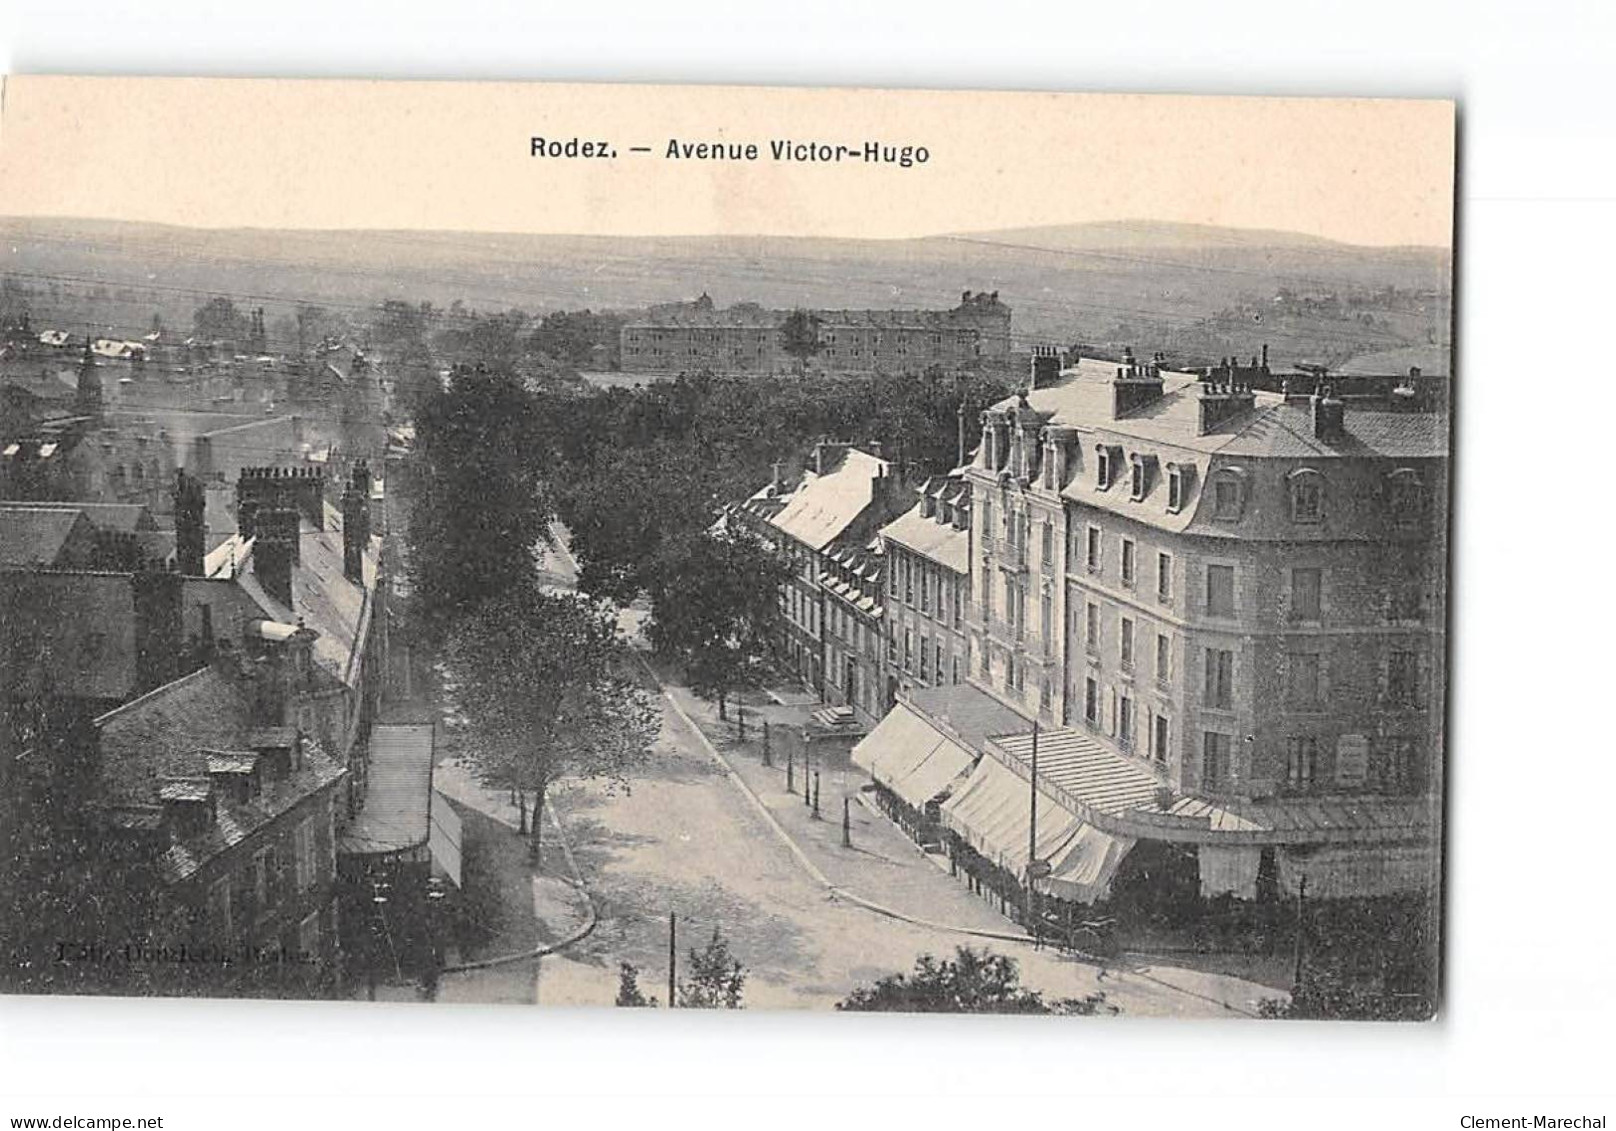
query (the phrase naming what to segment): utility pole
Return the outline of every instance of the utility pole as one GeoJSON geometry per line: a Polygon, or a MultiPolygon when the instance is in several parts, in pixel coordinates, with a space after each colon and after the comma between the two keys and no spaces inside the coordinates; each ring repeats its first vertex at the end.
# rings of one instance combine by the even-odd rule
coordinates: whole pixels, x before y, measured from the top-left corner
{"type": "Polygon", "coordinates": [[[844,795],[842,823],[842,846],[849,849],[852,845],[850,831],[850,805],[849,798],[844,795]]]}
{"type": "Polygon", "coordinates": [[[1299,991],[1302,983],[1304,950],[1304,904],[1307,879],[1305,874],[1300,877],[1297,891],[1295,913],[1295,935],[1293,993],[1299,991]]]}
{"type": "Polygon", "coordinates": [[[668,1005],[670,1009],[676,1007],[676,967],[677,963],[676,946],[677,931],[676,926],[676,912],[670,911],[669,921],[668,952],[669,963],[667,988],[668,998],[668,1005]]]}
{"type": "Polygon", "coordinates": [[[1038,785],[1038,753],[1039,723],[1034,719],[1032,733],[1031,756],[1028,863],[1027,868],[1027,895],[1026,908],[1028,923],[1034,936],[1035,949],[1041,946],[1041,934],[1038,921],[1035,865],[1038,863],[1037,848],[1038,785]]]}
{"type": "Polygon", "coordinates": [[[762,764],[766,767],[772,766],[770,746],[770,734],[769,723],[766,718],[762,724],[762,764]]]}
{"type": "MultiPolygon", "coordinates": [[[[957,454],[956,467],[963,467],[965,462],[966,446],[966,407],[963,398],[957,407],[957,454]]],[[[956,387],[958,384],[958,376],[956,372],[956,387]]]]}
{"type": "Polygon", "coordinates": [[[813,774],[812,813],[815,820],[820,819],[820,772],[816,769],[813,774]]]}

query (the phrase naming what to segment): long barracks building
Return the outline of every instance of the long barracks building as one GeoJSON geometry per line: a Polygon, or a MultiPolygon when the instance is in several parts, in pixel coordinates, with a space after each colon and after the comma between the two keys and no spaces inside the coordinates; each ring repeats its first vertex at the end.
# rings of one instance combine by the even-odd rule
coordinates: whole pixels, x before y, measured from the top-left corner
{"type": "MultiPolygon", "coordinates": [[[[817,331],[817,350],[805,361],[808,369],[845,373],[918,371],[934,365],[952,368],[1004,365],[1009,359],[1011,346],[1011,309],[993,292],[964,292],[958,305],[948,310],[809,310],[817,331]]],[[[622,370],[633,373],[669,373],[707,371],[726,374],[766,374],[795,371],[799,360],[786,350],[785,324],[793,312],[745,303],[719,310],[705,294],[693,302],[653,306],[643,318],[625,324],[620,337],[622,370]]]]}

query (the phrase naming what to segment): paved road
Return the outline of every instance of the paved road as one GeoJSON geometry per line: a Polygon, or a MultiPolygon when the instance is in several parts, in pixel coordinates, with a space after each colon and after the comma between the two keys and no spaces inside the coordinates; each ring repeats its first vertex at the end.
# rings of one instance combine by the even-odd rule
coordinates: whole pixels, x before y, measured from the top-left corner
{"type": "MultiPolygon", "coordinates": [[[[785,793],[783,773],[762,767],[756,753],[727,740],[708,707],[678,687],[665,691],[662,729],[648,764],[625,789],[584,782],[562,788],[554,796],[579,868],[594,899],[600,921],[590,938],[537,964],[536,999],[548,1005],[610,1005],[617,991],[620,962],[640,969],[642,990],[666,999],[668,915],[678,913],[680,962],[718,928],[748,972],[747,1007],[830,1008],[856,986],[911,967],[920,953],[947,955],[959,944],[986,945],[1019,958],[1026,983],[1058,998],[1102,991],[1128,1014],[1229,1015],[1230,1005],[1243,1012],[1274,991],[1234,979],[1169,968],[1109,970],[1017,943],[992,942],[882,916],[832,896],[811,872],[818,871],[840,887],[930,921],[1003,932],[1014,927],[925,858],[899,830],[861,806],[853,807],[853,850],[840,845],[840,796],[858,789],[857,774],[827,771],[820,785],[827,820],[814,821],[799,796],[785,793]],[[726,761],[751,792],[751,798],[730,778],[726,761]],[[813,865],[809,869],[784,841],[782,832],[813,865]],[[708,729],[717,746],[706,740],[691,719],[708,729]]],[[[775,719],[800,718],[801,708],[776,707],[775,719]]],[[[632,629],[637,618],[625,613],[625,628],[632,629]]]]}

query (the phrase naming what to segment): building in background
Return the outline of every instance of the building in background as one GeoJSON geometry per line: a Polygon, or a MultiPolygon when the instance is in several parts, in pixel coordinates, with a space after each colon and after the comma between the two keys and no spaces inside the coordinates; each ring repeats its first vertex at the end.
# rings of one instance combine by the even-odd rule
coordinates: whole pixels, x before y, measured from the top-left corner
{"type": "Polygon", "coordinates": [[[847,572],[853,585],[852,563],[859,563],[858,574],[868,573],[878,530],[913,502],[889,461],[845,443],[822,441],[813,449],[812,464],[795,488],[787,490],[777,468],[774,481],[728,513],[734,521],[780,551],[793,573],[780,595],[782,618],[780,656],[805,684],[824,700],[847,695],[847,658],[854,660],[851,708],[869,700],[863,691],[872,683],[881,686],[874,667],[840,643],[834,649],[842,670],[829,671],[827,593],[833,594],[838,617],[836,633],[853,633],[855,624],[841,625],[843,611],[856,613],[857,630],[867,658],[869,631],[880,632],[875,608],[862,609],[862,602],[880,591],[873,578],[858,577],[860,596],[847,611],[841,593],[822,584],[847,572]]]}
{"type": "Polygon", "coordinates": [[[906,693],[920,687],[962,684],[969,675],[972,653],[965,615],[971,600],[970,542],[971,518],[971,485],[960,475],[928,478],[919,488],[920,501],[910,510],[880,530],[886,569],[885,615],[886,629],[885,653],[887,673],[883,709],[890,709],[900,691],[906,693]]]}
{"type": "Polygon", "coordinates": [[[745,303],[719,309],[706,294],[691,302],[652,306],[643,317],[626,323],[621,332],[621,366],[626,373],[699,372],[757,374],[792,372],[799,366],[829,372],[917,372],[936,365],[950,370],[1003,366],[1011,353],[1011,309],[993,292],[964,292],[958,305],[948,310],[814,310],[802,312],[812,330],[812,349],[797,353],[788,328],[794,312],[745,303]]]}

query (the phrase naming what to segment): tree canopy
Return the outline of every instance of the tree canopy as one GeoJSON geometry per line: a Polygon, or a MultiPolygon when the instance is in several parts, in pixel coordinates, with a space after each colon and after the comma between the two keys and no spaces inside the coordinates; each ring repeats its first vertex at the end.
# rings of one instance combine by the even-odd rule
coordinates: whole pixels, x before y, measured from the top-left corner
{"type": "Polygon", "coordinates": [[[569,592],[543,589],[531,579],[490,597],[452,627],[445,651],[445,694],[460,725],[460,745],[486,785],[517,791],[533,799],[533,846],[540,840],[538,815],[549,787],[563,775],[626,781],[629,770],[643,760],[660,727],[656,704],[628,667],[632,661],[609,606],[569,592]]]}
{"type": "Polygon", "coordinates": [[[549,523],[554,513],[544,471],[531,446],[538,410],[533,398],[514,376],[480,367],[458,367],[451,375],[449,386],[426,397],[416,421],[418,481],[413,491],[409,549],[412,567],[411,613],[428,643],[439,642],[447,627],[475,610],[481,602],[533,577],[536,548],[550,541],[549,523]]]}
{"type": "Polygon", "coordinates": [[[1082,998],[1046,1000],[1040,992],[1020,986],[1018,965],[1015,959],[986,950],[960,946],[952,959],[939,960],[929,954],[920,955],[911,974],[892,974],[870,985],[857,988],[836,1007],[841,1010],[878,1012],[887,1011],[966,1013],[1053,1014],[1089,1015],[1102,1012],[1117,1013],[1116,1007],[1107,1005],[1103,993],[1082,998]]]}
{"type": "Polygon", "coordinates": [[[646,632],[656,651],[682,664],[690,687],[699,695],[717,701],[722,715],[726,698],[733,691],[756,686],[761,678],[761,665],[768,653],[771,630],[779,614],[778,595],[790,572],[785,560],[752,537],[726,532],[706,532],[683,541],[651,583],[652,618],[646,632]]]}

